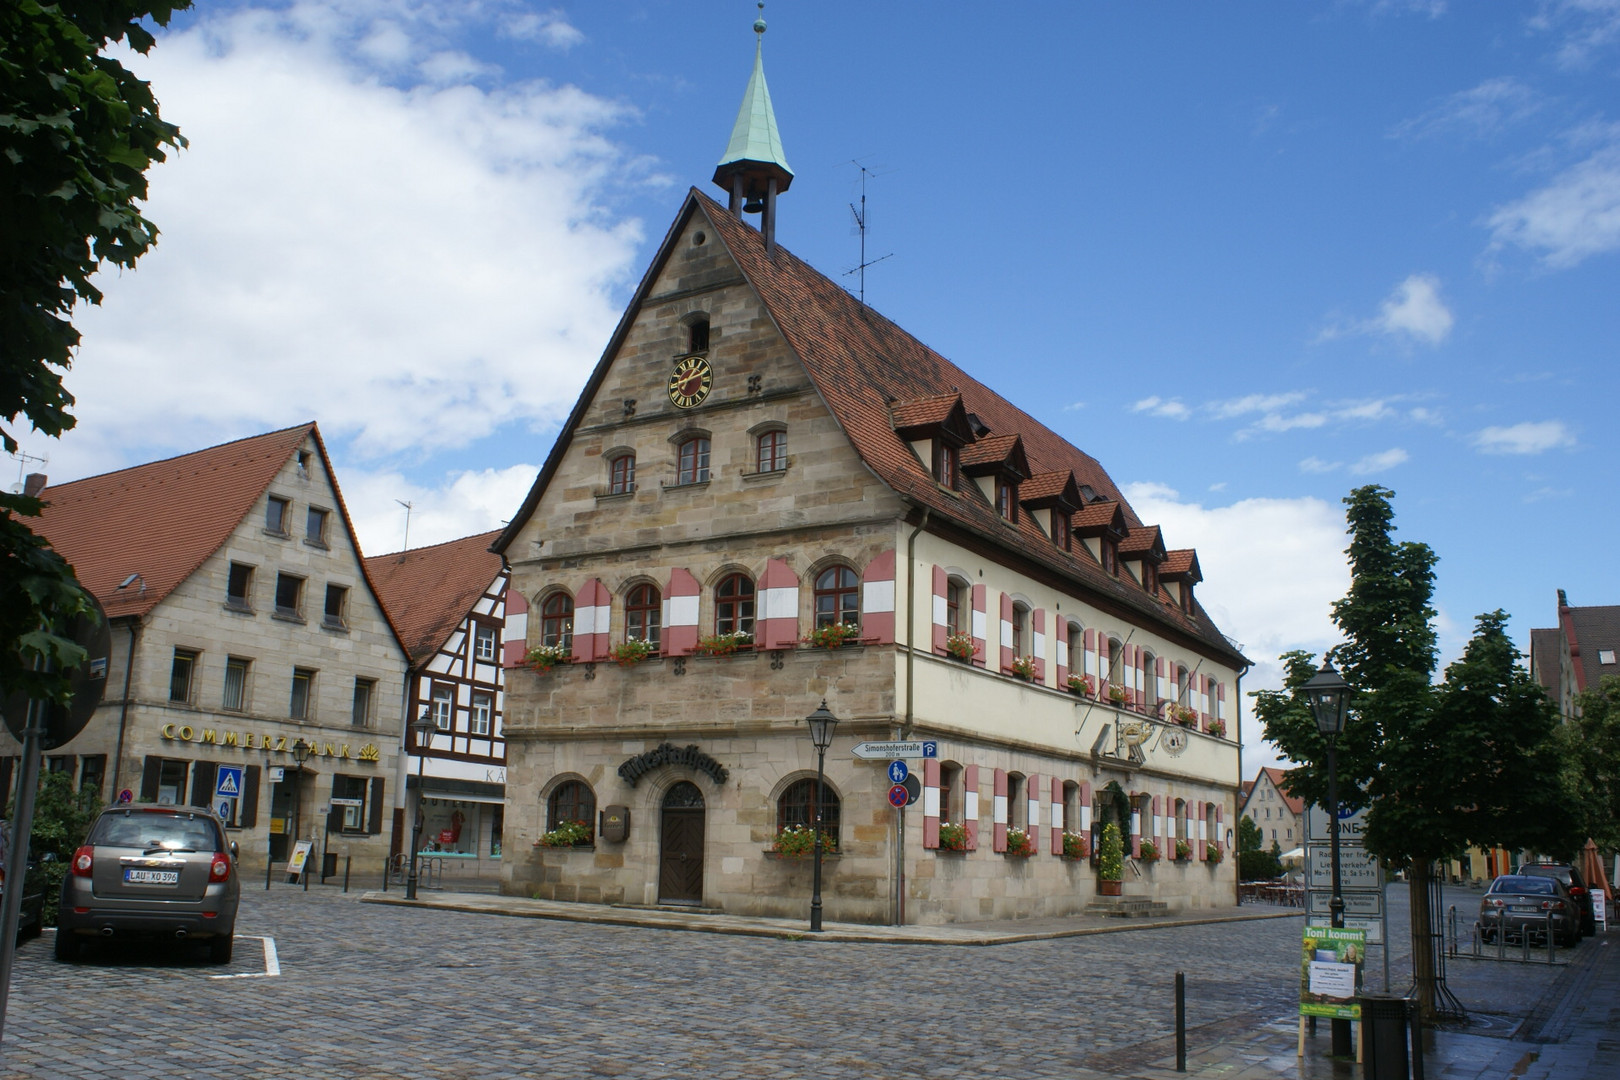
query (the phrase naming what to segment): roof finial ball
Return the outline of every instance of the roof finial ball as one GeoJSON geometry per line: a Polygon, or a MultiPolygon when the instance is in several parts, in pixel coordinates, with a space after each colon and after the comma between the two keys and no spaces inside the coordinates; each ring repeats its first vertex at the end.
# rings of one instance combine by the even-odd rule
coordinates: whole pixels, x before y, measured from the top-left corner
{"type": "Polygon", "coordinates": [[[757,6],[761,14],[756,20],[753,25],[754,31],[758,34],[763,35],[766,30],[766,23],[763,17],[764,0],[759,0],[757,6]]]}

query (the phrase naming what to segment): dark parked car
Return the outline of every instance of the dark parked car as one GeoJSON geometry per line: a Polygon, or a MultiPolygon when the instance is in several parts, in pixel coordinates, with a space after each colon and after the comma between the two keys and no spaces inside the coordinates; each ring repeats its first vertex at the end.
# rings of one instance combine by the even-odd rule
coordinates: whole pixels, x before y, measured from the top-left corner
{"type": "Polygon", "coordinates": [[[1571,865],[1547,863],[1532,863],[1521,865],[1518,874],[1553,877],[1560,881],[1569,893],[1580,915],[1579,932],[1583,935],[1592,935],[1596,929],[1596,921],[1590,892],[1579,870],[1571,865]]]}
{"type": "Polygon", "coordinates": [[[91,828],[85,844],[76,851],[62,886],[55,948],[57,960],[75,960],[86,942],[103,938],[161,938],[179,942],[204,941],[214,962],[227,963],[231,957],[240,890],[235,843],[228,842],[221,820],[207,808],[149,804],[119,804],[102,811],[91,828]]]}
{"type": "MultiPolygon", "coordinates": [[[[18,940],[37,936],[42,932],[46,882],[45,871],[39,863],[30,857],[27,864],[18,923],[18,940]]],[[[6,887],[5,878],[9,847],[9,824],[0,820],[0,899],[3,899],[6,887]]]]}
{"type": "Polygon", "coordinates": [[[1479,920],[1482,938],[1487,944],[1495,943],[1501,934],[1506,940],[1517,940],[1527,935],[1533,941],[1544,941],[1550,924],[1556,943],[1562,946],[1574,946],[1579,940],[1577,913],[1571,897],[1560,881],[1554,877],[1520,874],[1497,876],[1481,899],[1479,920]]]}

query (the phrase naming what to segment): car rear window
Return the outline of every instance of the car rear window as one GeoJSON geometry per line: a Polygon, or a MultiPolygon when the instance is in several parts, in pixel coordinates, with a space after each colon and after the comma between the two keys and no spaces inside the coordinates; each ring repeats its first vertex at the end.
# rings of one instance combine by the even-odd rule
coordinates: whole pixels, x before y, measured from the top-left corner
{"type": "Polygon", "coordinates": [[[1495,880],[1489,891],[1493,893],[1550,894],[1555,892],[1553,881],[1549,878],[1529,876],[1505,876],[1495,880]]]}
{"type": "Polygon", "coordinates": [[[1521,868],[1521,874],[1552,878],[1556,878],[1568,884],[1572,877],[1570,868],[1544,864],[1542,865],[1532,865],[1521,868]]]}
{"type": "Polygon", "coordinates": [[[182,812],[131,811],[104,814],[98,821],[89,839],[91,845],[176,850],[219,851],[217,831],[209,819],[182,812]]]}

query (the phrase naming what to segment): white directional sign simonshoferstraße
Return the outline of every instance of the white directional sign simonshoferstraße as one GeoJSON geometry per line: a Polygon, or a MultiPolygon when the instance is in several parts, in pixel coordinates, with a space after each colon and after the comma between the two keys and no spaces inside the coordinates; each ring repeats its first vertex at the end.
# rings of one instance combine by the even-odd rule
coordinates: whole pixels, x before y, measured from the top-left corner
{"type": "Polygon", "coordinates": [[[913,740],[911,741],[865,742],[856,744],[852,749],[853,756],[860,759],[877,760],[926,759],[937,758],[937,742],[929,740],[913,740]]]}

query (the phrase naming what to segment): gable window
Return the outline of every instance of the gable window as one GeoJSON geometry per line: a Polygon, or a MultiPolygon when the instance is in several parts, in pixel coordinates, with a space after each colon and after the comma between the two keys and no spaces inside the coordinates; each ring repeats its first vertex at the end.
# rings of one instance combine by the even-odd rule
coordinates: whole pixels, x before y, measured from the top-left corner
{"type": "Polygon", "coordinates": [[[327,547],[327,529],[330,514],[328,510],[310,506],[307,511],[306,524],[306,543],[314,546],[323,548],[327,547]]]}
{"type": "Polygon", "coordinates": [[[470,725],[469,730],[472,735],[485,736],[490,735],[493,709],[493,698],[489,693],[474,692],[471,699],[470,725]]]}
{"type": "Polygon", "coordinates": [[[1022,657],[1026,655],[1025,648],[1030,639],[1028,634],[1029,608],[1021,603],[1015,603],[1012,612],[1012,640],[1011,645],[1015,657],[1022,657]]]}
{"type": "Polygon", "coordinates": [[[571,645],[572,625],[574,610],[573,600],[566,592],[556,592],[546,597],[541,606],[541,645],[566,648],[571,645]]]}
{"type": "Polygon", "coordinates": [[[477,661],[495,661],[497,654],[497,632],[494,627],[476,623],[474,630],[474,656],[477,661]]]}
{"type": "Polygon", "coordinates": [[[947,631],[952,634],[964,634],[970,631],[967,621],[968,603],[968,585],[960,580],[953,579],[948,582],[946,595],[947,607],[947,631]]]}
{"type": "Polygon", "coordinates": [[[349,588],[340,585],[328,584],[326,590],[324,613],[324,625],[331,628],[346,628],[346,607],[349,588]]]}
{"type": "Polygon", "coordinates": [[[1016,485],[1003,477],[997,476],[995,480],[996,505],[997,513],[1006,520],[1010,522],[1016,522],[1017,501],[1016,496],[1016,485]]]}
{"type": "Polygon", "coordinates": [[[297,619],[301,617],[302,592],[304,584],[304,579],[280,572],[277,577],[276,594],[276,614],[283,617],[297,619]]]}
{"type": "Polygon", "coordinates": [[[367,726],[371,720],[372,703],[375,695],[376,679],[356,678],[354,685],[351,714],[351,721],[354,726],[367,726]]]}
{"type": "Polygon", "coordinates": [[[1141,573],[1142,583],[1144,590],[1151,594],[1157,594],[1158,590],[1157,579],[1157,570],[1154,564],[1145,558],[1142,562],[1141,573]]]}
{"type": "Polygon", "coordinates": [[[1071,549],[1071,534],[1069,518],[1061,508],[1057,508],[1052,511],[1051,517],[1052,523],[1052,536],[1055,546],[1062,550],[1067,551],[1071,549]]]}
{"type": "Polygon", "coordinates": [[[958,485],[959,453],[958,448],[942,439],[936,439],[934,443],[933,462],[933,478],[942,486],[954,490],[958,485]]]}
{"type": "Polygon", "coordinates": [[[245,658],[229,657],[226,665],[222,706],[227,711],[245,711],[248,702],[247,689],[248,677],[251,661],[245,658]]]}
{"type": "Polygon", "coordinates": [[[302,720],[312,719],[314,683],[316,672],[310,669],[294,668],[291,689],[289,713],[290,718],[302,720]]]}
{"type": "Polygon", "coordinates": [[[706,353],[710,347],[710,322],[705,316],[692,317],[688,323],[688,352],[693,354],[706,353]]]}
{"type": "Polygon", "coordinates": [[[756,470],[761,473],[778,472],[787,469],[787,456],[786,451],[787,433],[781,429],[762,433],[757,439],[756,470]]]}
{"type": "Polygon", "coordinates": [[[265,524],[265,532],[285,537],[290,535],[290,516],[291,506],[289,500],[278,496],[268,496],[265,524]]]}
{"type": "Polygon", "coordinates": [[[754,628],[755,608],[755,584],[746,574],[736,573],[724,578],[716,592],[715,617],[715,629],[717,634],[741,633],[752,634],[754,628]]]}
{"type": "Polygon", "coordinates": [[[635,484],[635,455],[627,453],[613,458],[610,463],[610,475],[609,494],[616,495],[633,493],[635,484]]]}
{"type": "Polygon", "coordinates": [[[431,700],[432,718],[437,728],[442,731],[450,731],[453,726],[454,702],[454,692],[452,688],[445,686],[434,686],[431,700]]]}
{"type": "Polygon", "coordinates": [[[1109,639],[1107,644],[1108,654],[1108,665],[1107,680],[1110,685],[1123,686],[1125,673],[1124,666],[1124,645],[1117,639],[1109,639]]]}
{"type": "Polygon", "coordinates": [[[578,780],[570,780],[562,783],[553,791],[548,800],[548,830],[554,830],[567,823],[574,822],[582,823],[594,831],[595,807],[594,793],[588,785],[578,780]]]}
{"type": "Polygon", "coordinates": [[[1100,542],[1102,568],[1108,573],[1117,576],[1118,568],[1117,542],[1109,537],[1103,537],[1100,542]]]}
{"type": "Polygon", "coordinates": [[[199,655],[197,651],[177,648],[174,652],[172,661],[169,700],[173,702],[190,703],[192,699],[193,686],[199,655]]]}
{"type": "Polygon", "coordinates": [[[251,596],[254,568],[248,565],[232,562],[229,567],[227,587],[227,606],[241,610],[251,610],[251,596]]]}
{"type": "Polygon", "coordinates": [[[677,484],[692,484],[706,482],[710,479],[710,439],[701,436],[688,439],[681,443],[679,447],[677,474],[677,484]]]}
{"type": "Polygon", "coordinates": [[[816,578],[814,592],[815,614],[815,626],[820,627],[838,623],[859,625],[859,596],[858,577],[850,567],[835,566],[821,572],[816,578]]]}
{"type": "Polygon", "coordinates": [[[777,814],[777,831],[792,827],[815,827],[819,811],[820,822],[819,827],[829,838],[831,847],[836,850],[839,833],[841,804],[838,797],[825,782],[819,786],[814,778],[806,778],[794,782],[786,788],[778,801],[777,814]]]}
{"type": "Polygon", "coordinates": [[[645,641],[657,650],[660,640],[661,610],[661,593],[656,587],[648,584],[637,584],[627,594],[625,605],[626,625],[626,639],[645,641]]]}

